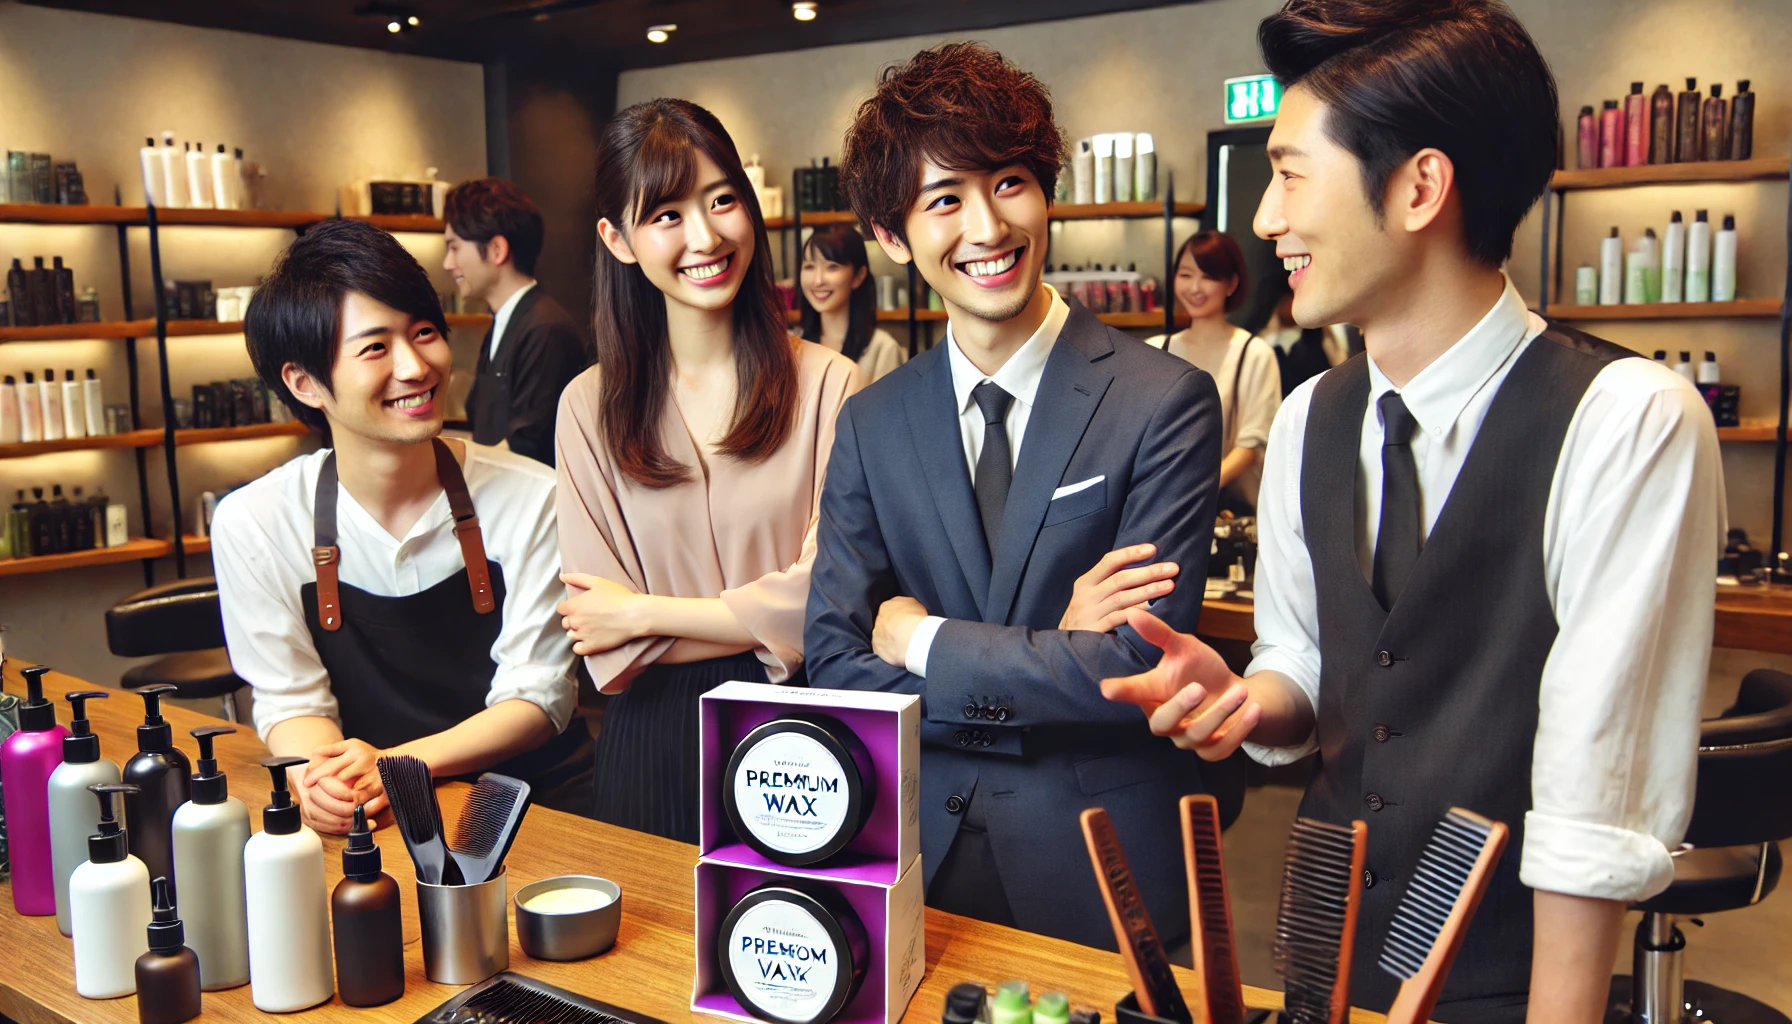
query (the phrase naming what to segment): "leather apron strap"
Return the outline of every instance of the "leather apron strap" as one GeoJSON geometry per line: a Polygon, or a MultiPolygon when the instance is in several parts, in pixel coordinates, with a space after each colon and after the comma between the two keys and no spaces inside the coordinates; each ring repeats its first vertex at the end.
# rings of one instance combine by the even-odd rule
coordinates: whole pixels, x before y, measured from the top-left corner
{"type": "MultiPolygon", "coordinates": [[[[438,479],[449,501],[455,532],[467,568],[472,604],[478,614],[488,614],[496,609],[496,603],[478,519],[460,466],[449,447],[438,438],[433,440],[438,479]]],[[[312,555],[316,570],[319,623],[324,630],[335,632],[342,624],[339,583],[340,549],[337,542],[337,508],[338,478],[333,450],[325,459],[319,473],[314,504],[314,543],[312,555]]]]}

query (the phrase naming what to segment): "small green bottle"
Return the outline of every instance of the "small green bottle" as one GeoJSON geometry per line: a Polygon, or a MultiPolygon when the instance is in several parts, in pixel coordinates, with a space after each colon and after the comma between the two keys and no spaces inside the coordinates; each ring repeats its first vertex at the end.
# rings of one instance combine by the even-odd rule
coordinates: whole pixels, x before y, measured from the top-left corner
{"type": "Polygon", "coordinates": [[[991,1024],[1032,1024],[1032,1015],[1027,982],[1018,980],[1003,983],[998,989],[992,1007],[991,1024]]]}

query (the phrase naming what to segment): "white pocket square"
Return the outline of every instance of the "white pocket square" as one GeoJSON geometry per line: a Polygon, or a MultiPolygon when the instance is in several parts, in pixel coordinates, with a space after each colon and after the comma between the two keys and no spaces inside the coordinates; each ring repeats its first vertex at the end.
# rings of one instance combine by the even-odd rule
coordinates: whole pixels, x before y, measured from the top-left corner
{"type": "Polygon", "coordinates": [[[1105,481],[1105,475],[1098,476],[1076,483],[1064,486],[1055,490],[1051,500],[1055,501],[1061,498],[1081,492],[1105,481]]]}

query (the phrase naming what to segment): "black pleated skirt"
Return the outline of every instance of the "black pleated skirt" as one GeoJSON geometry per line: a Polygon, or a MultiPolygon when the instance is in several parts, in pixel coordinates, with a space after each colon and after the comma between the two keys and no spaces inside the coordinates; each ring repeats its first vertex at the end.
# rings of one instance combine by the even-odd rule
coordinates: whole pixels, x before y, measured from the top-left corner
{"type": "Polygon", "coordinates": [[[595,819],[692,844],[699,842],[699,695],[729,680],[767,682],[766,670],[754,655],[749,654],[679,665],[651,665],[635,678],[625,692],[609,699],[595,745],[595,819]]]}

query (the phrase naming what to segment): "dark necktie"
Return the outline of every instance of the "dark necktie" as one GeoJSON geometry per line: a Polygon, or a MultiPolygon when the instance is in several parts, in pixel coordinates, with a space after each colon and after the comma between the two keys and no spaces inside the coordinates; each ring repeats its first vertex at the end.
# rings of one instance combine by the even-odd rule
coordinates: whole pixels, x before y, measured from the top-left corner
{"type": "Polygon", "coordinates": [[[1391,610],[1408,581],[1421,550],[1420,529],[1420,498],[1416,468],[1410,442],[1417,423],[1398,393],[1389,391],[1378,402],[1384,425],[1384,442],[1382,452],[1383,486],[1379,527],[1373,562],[1373,591],[1384,610],[1391,610]]]}
{"type": "Polygon", "coordinates": [[[984,418],[985,429],[982,447],[977,463],[973,488],[988,547],[993,558],[1009,491],[1012,473],[1012,457],[1005,421],[1006,414],[1014,397],[991,381],[985,381],[975,388],[972,395],[984,418]]]}

